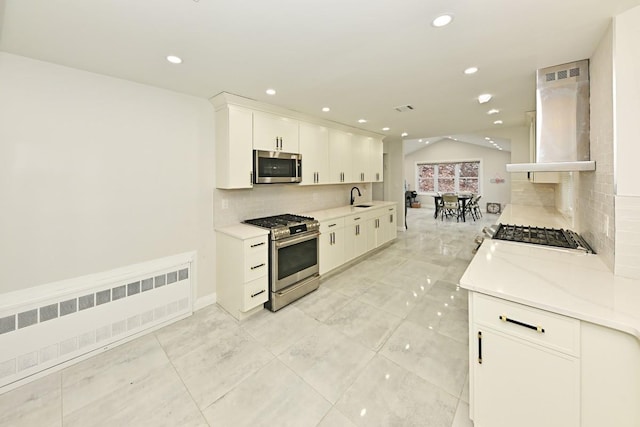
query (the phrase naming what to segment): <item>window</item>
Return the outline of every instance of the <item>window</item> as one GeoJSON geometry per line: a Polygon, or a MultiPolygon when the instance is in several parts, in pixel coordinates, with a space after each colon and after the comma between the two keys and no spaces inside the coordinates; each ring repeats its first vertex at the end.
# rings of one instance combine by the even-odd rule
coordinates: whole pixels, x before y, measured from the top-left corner
{"type": "Polygon", "coordinates": [[[470,192],[476,194],[480,193],[479,175],[480,165],[480,161],[470,161],[468,162],[451,162],[429,163],[418,163],[416,172],[417,180],[417,193],[456,192],[470,192]]]}

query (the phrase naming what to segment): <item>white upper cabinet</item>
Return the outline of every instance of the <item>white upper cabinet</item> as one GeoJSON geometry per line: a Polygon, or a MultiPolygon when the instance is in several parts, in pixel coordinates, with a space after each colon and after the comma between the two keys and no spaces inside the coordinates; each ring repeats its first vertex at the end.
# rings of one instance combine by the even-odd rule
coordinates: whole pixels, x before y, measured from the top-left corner
{"type": "Polygon", "coordinates": [[[302,156],[302,185],[325,184],[329,183],[329,129],[323,126],[307,123],[301,121],[299,126],[300,144],[300,153],[302,156]]]}
{"type": "Polygon", "coordinates": [[[339,130],[329,129],[329,170],[330,174],[329,183],[345,183],[352,182],[352,134],[339,130]]]}
{"type": "Polygon", "coordinates": [[[372,182],[369,166],[370,168],[370,145],[372,138],[361,135],[354,135],[352,138],[352,182],[372,182]]]}
{"type": "Polygon", "coordinates": [[[216,135],[216,187],[221,189],[244,188],[252,188],[253,184],[252,141],[252,111],[232,105],[227,105],[215,111],[216,135]]]}
{"type": "Polygon", "coordinates": [[[383,141],[380,139],[370,138],[369,151],[369,164],[370,180],[373,182],[383,182],[383,141]]]}
{"type": "Polygon", "coordinates": [[[274,151],[280,151],[290,153],[299,153],[299,130],[298,121],[293,119],[262,112],[254,112],[253,121],[253,148],[257,150],[274,151]]]}

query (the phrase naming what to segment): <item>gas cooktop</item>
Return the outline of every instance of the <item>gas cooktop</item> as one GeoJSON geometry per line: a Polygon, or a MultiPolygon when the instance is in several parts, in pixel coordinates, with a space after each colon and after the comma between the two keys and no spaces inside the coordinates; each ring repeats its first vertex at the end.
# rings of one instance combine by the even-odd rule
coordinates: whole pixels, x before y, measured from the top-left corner
{"type": "Polygon", "coordinates": [[[313,218],[299,215],[289,214],[281,214],[267,217],[245,220],[244,223],[272,230],[271,231],[271,238],[274,240],[282,239],[299,233],[311,231],[317,231],[319,228],[319,222],[313,218]]]}
{"type": "Polygon", "coordinates": [[[517,225],[503,224],[499,224],[497,229],[492,238],[494,239],[508,241],[541,245],[576,250],[591,254],[595,253],[593,250],[581,236],[570,230],[517,225]]]}

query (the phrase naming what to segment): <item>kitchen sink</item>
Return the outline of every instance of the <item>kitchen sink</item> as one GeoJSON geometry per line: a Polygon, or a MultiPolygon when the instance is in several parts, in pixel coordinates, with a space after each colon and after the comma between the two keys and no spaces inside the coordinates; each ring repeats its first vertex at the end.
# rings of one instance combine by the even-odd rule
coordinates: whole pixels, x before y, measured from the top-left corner
{"type": "Polygon", "coordinates": [[[363,208],[367,208],[372,207],[372,205],[368,205],[363,204],[359,205],[355,205],[354,207],[363,208]]]}

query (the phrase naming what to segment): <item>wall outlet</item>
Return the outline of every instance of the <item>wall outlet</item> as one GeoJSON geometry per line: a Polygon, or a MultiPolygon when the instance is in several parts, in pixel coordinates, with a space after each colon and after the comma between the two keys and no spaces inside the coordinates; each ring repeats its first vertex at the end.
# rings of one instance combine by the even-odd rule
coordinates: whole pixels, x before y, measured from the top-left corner
{"type": "Polygon", "coordinates": [[[224,197],[221,201],[222,209],[227,209],[229,208],[229,204],[228,199],[224,199],[224,197]]]}
{"type": "Polygon", "coordinates": [[[603,230],[607,238],[608,236],[609,238],[609,217],[608,215],[604,215],[603,228],[605,229],[603,230]]]}

